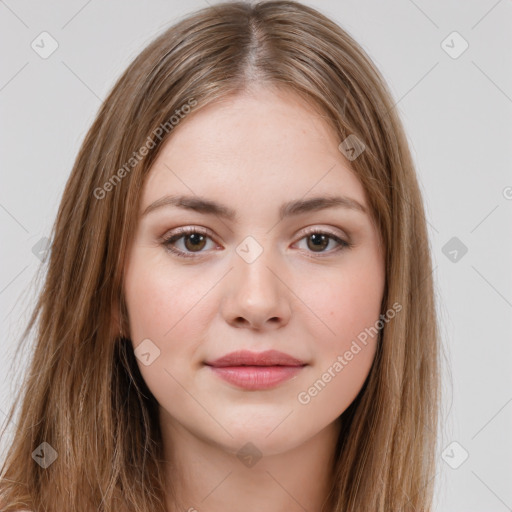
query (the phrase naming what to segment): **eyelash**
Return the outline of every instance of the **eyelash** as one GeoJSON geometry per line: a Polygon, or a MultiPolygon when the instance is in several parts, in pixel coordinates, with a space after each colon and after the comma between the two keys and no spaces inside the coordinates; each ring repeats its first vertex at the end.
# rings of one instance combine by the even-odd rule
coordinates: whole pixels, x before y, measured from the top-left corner
{"type": "MultiPolygon", "coordinates": [[[[170,236],[162,238],[162,243],[167,250],[179,257],[188,258],[192,258],[197,257],[202,251],[195,253],[189,253],[179,250],[172,246],[173,243],[187,235],[194,234],[199,234],[211,238],[209,234],[204,228],[194,227],[188,227],[184,228],[181,228],[174,234],[170,236]]],[[[333,252],[334,253],[351,248],[354,244],[349,243],[330,232],[316,228],[311,228],[298,240],[301,240],[315,234],[327,235],[332,240],[336,241],[339,245],[339,247],[326,253],[322,252],[318,253],[311,252],[316,256],[308,256],[314,258],[330,256],[333,252]]]]}

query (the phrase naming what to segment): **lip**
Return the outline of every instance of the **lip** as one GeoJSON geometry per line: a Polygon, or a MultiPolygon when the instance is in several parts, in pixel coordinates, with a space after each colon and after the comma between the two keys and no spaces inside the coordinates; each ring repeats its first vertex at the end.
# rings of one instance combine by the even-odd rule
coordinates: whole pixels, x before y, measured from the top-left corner
{"type": "Polygon", "coordinates": [[[206,364],[218,376],[224,380],[238,387],[248,390],[262,390],[274,387],[298,374],[306,363],[287,354],[274,350],[257,353],[248,351],[241,351],[233,352],[206,364]]]}
{"type": "Polygon", "coordinates": [[[215,360],[210,362],[206,362],[207,365],[215,367],[251,366],[292,366],[296,367],[305,365],[306,363],[285,353],[275,350],[269,350],[257,353],[246,350],[232,352],[215,360]]]}

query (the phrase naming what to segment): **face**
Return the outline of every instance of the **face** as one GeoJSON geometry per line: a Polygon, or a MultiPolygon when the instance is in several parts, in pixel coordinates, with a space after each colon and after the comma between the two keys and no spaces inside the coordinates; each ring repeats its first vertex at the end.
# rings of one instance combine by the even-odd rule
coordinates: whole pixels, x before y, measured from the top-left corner
{"type": "Polygon", "coordinates": [[[234,452],[249,440],[265,454],[275,454],[294,448],[334,425],[359,392],[370,370],[378,338],[361,334],[378,322],[385,281],[384,258],[377,229],[372,222],[364,189],[338,147],[341,141],[315,110],[291,93],[261,89],[207,106],[182,119],[151,168],[143,187],[139,221],[125,269],[125,294],[131,338],[142,376],[160,405],[162,429],[185,432],[234,452]],[[257,355],[273,349],[299,360],[293,364],[282,359],[258,361],[264,367],[243,366],[241,360],[228,361],[223,369],[215,365],[215,360],[236,351],[247,351],[257,355]],[[307,201],[336,196],[361,204],[360,208],[307,201]],[[167,196],[187,196],[180,205],[161,199],[167,196]]]}

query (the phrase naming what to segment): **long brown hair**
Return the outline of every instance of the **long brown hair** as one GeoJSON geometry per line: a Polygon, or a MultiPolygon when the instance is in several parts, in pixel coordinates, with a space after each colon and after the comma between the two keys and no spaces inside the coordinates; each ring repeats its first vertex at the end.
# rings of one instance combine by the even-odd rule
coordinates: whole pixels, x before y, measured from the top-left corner
{"type": "Polygon", "coordinates": [[[431,259],[423,202],[404,130],[384,80],[368,56],[346,31],[315,9],[289,0],[256,3],[226,2],[195,12],[165,31],[137,56],[114,86],[84,140],[67,183],[53,229],[44,285],[22,339],[36,330],[30,365],[23,385],[6,421],[13,420],[16,404],[20,406],[14,437],[1,471],[0,498],[5,512],[26,508],[49,511],[86,510],[155,512],[165,510],[165,485],[157,403],[145,385],[125,336],[127,312],[123,297],[123,272],[126,253],[136,226],[141,189],[148,171],[162,146],[189,111],[243,91],[255,83],[288,89],[318,107],[341,141],[353,133],[366,147],[350,164],[363,185],[385,248],[386,283],[382,304],[382,313],[398,302],[402,311],[382,328],[373,367],[361,391],[343,415],[343,425],[336,451],[332,491],[326,499],[326,511],[430,511],[434,487],[436,440],[440,391],[438,362],[440,345],[435,306],[431,259]],[[49,458],[58,455],[46,468],[36,462],[36,456],[49,458]]]}

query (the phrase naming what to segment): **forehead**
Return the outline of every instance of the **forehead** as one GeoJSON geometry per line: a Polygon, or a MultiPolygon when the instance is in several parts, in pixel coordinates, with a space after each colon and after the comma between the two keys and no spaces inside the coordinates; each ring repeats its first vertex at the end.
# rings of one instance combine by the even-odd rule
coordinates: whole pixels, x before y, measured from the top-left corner
{"type": "Polygon", "coordinates": [[[167,144],[167,149],[172,152],[178,149],[191,148],[200,154],[217,154],[225,157],[236,147],[236,154],[241,158],[258,155],[259,159],[280,157],[285,158],[300,145],[302,152],[332,151],[332,143],[337,147],[337,136],[327,122],[324,114],[291,91],[279,89],[259,88],[225,98],[194,111],[179,124],[167,144]]]}
{"type": "Polygon", "coordinates": [[[323,113],[294,93],[286,90],[260,88],[223,99],[192,112],[175,127],[149,172],[143,192],[142,209],[165,193],[183,193],[222,198],[224,202],[242,205],[249,198],[259,199],[266,203],[275,199],[281,202],[302,197],[308,194],[337,193],[350,196],[366,206],[365,193],[349,162],[338,148],[340,141],[323,113]]]}

